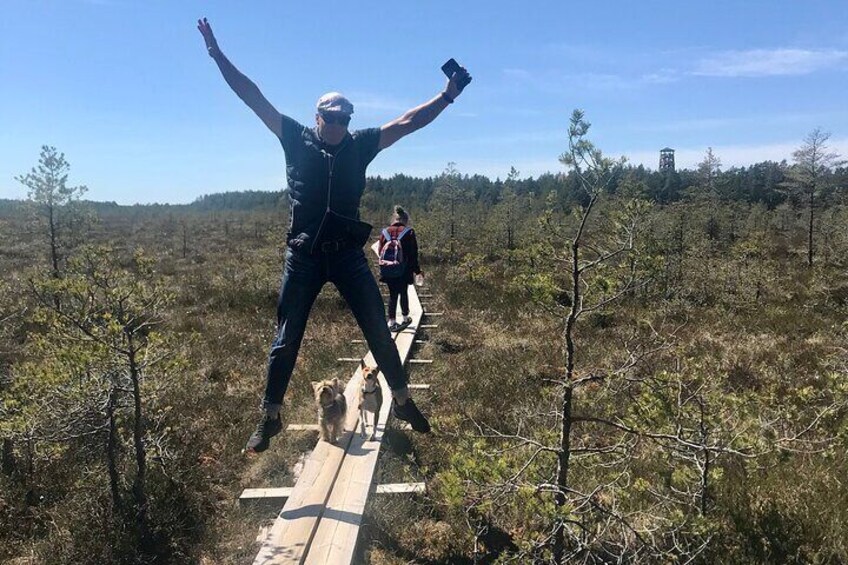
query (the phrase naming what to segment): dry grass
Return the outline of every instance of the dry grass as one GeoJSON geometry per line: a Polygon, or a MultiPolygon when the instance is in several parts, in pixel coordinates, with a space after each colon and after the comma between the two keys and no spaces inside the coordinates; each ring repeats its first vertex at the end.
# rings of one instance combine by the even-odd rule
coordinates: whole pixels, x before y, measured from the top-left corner
{"type": "MultiPolygon", "coordinates": [[[[445,316],[428,320],[440,327],[421,331],[414,357],[433,359],[434,364],[409,367],[410,381],[431,384],[431,390],[416,392],[416,401],[431,418],[435,433],[425,437],[392,425],[387,433],[377,477],[378,482],[427,482],[437,488],[424,495],[371,498],[363,525],[359,563],[470,563],[474,544],[469,526],[448,508],[438,482],[455,457],[476,457],[468,442],[475,436],[471,420],[507,429],[521,419],[546,424],[557,393],[550,381],[563,376],[562,319],[538,310],[504,284],[506,267],[492,260],[488,276],[474,280],[449,264],[425,264],[429,311],[445,311],[445,316]]],[[[242,488],[293,485],[300,460],[318,441],[315,432],[282,433],[262,456],[247,459],[239,453],[256,423],[264,385],[266,356],[274,333],[274,313],[280,266],[279,236],[252,237],[248,228],[233,228],[232,237],[223,237],[219,217],[199,223],[188,258],[182,259],[179,226],[170,226],[170,245],[161,245],[161,234],[142,218],[128,231],[131,241],[144,244],[161,258],[161,271],[179,294],[168,326],[190,339],[188,372],[191,386],[172,400],[183,415],[174,434],[180,448],[181,464],[191,470],[185,487],[202,512],[202,541],[192,563],[244,563],[256,556],[258,530],[274,516],[273,509],[239,507],[237,499],[242,488]]],[[[631,376],[642,378],[668,372],[675,378],[710,378],[723,395],[789,402],[798,388],[822,386],[821,375],[844,370],[846,304],[844,270],[802,270],[793,264],[767,270],[767,285],[757,298],[751,272],[739,269],[722,254],[701,257],[693,253],[674,299],[650,292],[628,298],[611,311],[583,319],[577,330],[579,374],[621,362],[623,340],[648,320],[657,327],[685,322],[671,348],[635,368],[631,376]]],[[[727,546],[740,563],[752,555],[738,548],[782,536],[796,545],[799,556],[837,563],[845,554],[845,492],[838,480],[847,464],[836,448],[826,455],[779,456],[761,473],[734,472],[729,464],[716,475],[718,507],[714,516],[727,546]],[[795,543],[800,531],[810,541],[795,543]]],[[[349,311],[330,284],[316,301],[284,406],[288,423],[317,423],[309,381],[337,377],[346,381],[355,367],[336,362],[336,357],[360,357],[368,346],[349,342],[362,337],[349,311]]],[[[625,413],[635,397],[615,398],[612,389],[597,385],[579,390],[577,406],[625,413]]],[[[643,445],[646,461],[635,470],[655,478],[672,476],[643,445]]],[[[842,452],[847,446],[845,424],[835,419],[828,422],[842,452]]],[[[14,246],[0,254],[0,265],[14,265],[27,250],[14,246]]],[[[505,529],[525,541],[537,534],[527,522],[505,529]]],[[[505,522],[521,515],[521,509],[506,508],[500,518],[505,522]]],[[[598,430],[590,428],[585,438],[600,439],[598,430]]]]}

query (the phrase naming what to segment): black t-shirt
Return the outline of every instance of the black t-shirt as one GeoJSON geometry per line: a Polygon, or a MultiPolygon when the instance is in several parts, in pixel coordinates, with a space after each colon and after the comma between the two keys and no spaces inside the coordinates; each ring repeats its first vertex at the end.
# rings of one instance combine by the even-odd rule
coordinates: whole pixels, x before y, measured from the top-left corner
{"type": "Polygon", "coordinates": [[[329,146],[320,139],[315,131],[283,115],[280,141],[285,154],[287,179],[291,200],[291,223],[289,237],[297,237],[304,233],[311,238],[315,236],[327,206],[328,188],[330,188],[330,208],[338,214],[358,219],[360,200],[365,187],[366,168],[379,151],[380,128],[372,128],[354,131],[346,136],[341,143],[335,146],[329,146]],[[329,185],[332,169],[332,186],[329,185]]]}

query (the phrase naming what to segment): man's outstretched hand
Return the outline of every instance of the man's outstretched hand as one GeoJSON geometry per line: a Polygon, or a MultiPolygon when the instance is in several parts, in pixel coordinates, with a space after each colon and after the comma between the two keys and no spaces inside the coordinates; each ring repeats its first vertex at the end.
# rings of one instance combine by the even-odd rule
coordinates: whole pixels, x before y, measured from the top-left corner
{"type": "Polygon", "coordinates": [[[460,70],[454,73],[448,81],[445,91],[451,99],[456,99],[462,91],[459,86],[461,84],[465,86],[471,81],[471,77],[468,71],[465,67],[460,67],[460,70]]]}
{"type": "Polygon", "coordinates": [[[214,56],[220,52],[219,48],[210,24],[205,17],[198,20],[198,24],[197,26],[204,39],[209,55],[214,56]]]}

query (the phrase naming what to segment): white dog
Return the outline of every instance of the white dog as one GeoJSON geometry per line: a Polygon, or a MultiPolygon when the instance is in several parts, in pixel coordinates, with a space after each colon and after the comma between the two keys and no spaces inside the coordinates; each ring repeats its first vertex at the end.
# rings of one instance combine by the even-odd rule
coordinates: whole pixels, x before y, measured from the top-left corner
{"type": "Polygon", "coordinates": [[[363,438],[366,436],[366,416],[369,412],[373,414],[373,422],[370,440],[375,440],[381,407],[383,402],[382,389],[378,377],[379,369],[368,367],[361,361],[362,377],[362,385],[359,390],[359,403],[361,434],[363,438]]]}

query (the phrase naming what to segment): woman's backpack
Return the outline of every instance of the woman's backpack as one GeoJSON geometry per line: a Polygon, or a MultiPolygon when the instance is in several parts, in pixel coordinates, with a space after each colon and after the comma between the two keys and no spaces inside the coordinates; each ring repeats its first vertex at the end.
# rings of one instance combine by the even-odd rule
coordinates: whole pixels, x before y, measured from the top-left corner
{"type": "Polygon", "coordinates": [[[380,274],[382,278],[387,279],[401,278],[404,275],[406,268],[405,260],[401,240],[412,228],[406,227],[394,238],[385,227],[381,232],[386,242],[380,252],[379,259],[380,274]]]}

